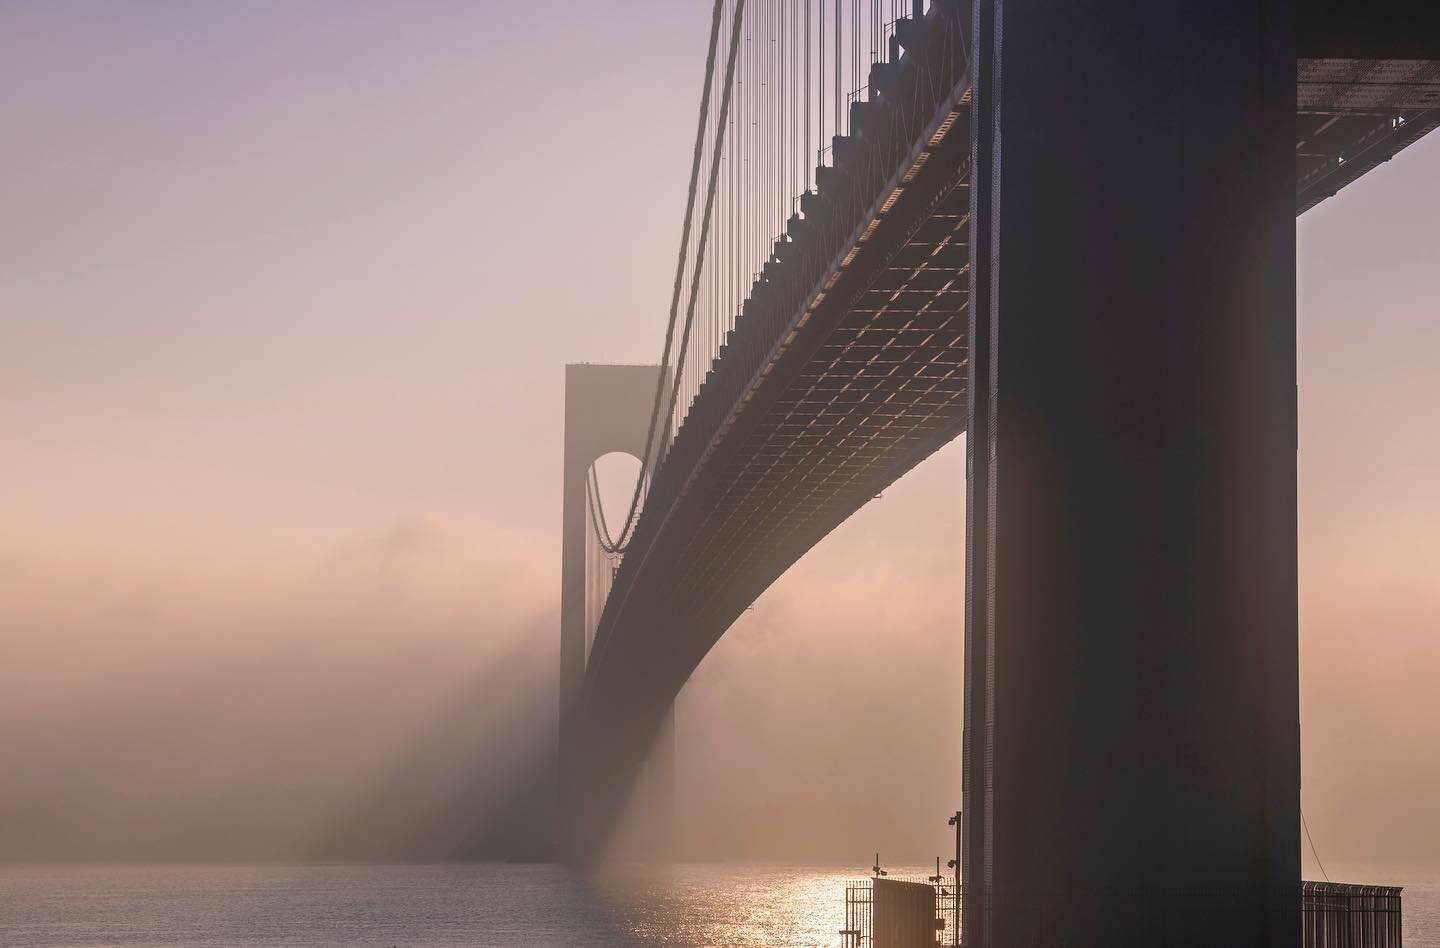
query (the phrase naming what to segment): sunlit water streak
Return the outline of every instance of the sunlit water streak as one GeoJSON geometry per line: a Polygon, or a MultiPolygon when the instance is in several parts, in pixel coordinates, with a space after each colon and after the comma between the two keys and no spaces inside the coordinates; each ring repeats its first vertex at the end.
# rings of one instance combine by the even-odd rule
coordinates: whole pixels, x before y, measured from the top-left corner
{"type": "MultiPolygon", "coordinates": [[[[548,946],[766,946],[772,948],[837,945],[843,914],[843,885],[864,871],[689,864],[658,874],[629,872],[585,885],[554,865],[484,864],[419,866],[194,866],[0,867],[0,944],[9,946],[181,945],[188,946],[548,946]]],[[[1440,947],[1440,875],[1393,878],[1406,886],[1406,948],[1440,947]]]]}

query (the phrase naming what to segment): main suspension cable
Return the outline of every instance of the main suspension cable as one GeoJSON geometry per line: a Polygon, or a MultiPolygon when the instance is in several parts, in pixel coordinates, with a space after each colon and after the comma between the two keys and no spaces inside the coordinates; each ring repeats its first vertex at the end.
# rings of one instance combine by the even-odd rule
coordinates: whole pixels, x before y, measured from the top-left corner
{"type": "MultiPolygon", "coordinates": [[[[699,283],[707,248],[709,225],[713,212],[720,161],[720,151],[718,146],[723,144],[724,124],[718,133],[722,140],[717,142],[717,148],[712,160],[695,266],[687,308],[685,326],[681,339],[681,360],[689,344],[699,283]]],[[[722,122],[729,109],[732,86],[729,81],[733,73],[740,31],[738,27],[732,34],[727,73],[727,80],[722,98],[721,114],[722,122]]],[[[669,411],[673,412],[680,379],[676,378],[673,383],[669,411]]],[[[737,17],[743,8],[745,0],[737,0],[737,17]]]]}
{"type": "MultiPolygon", "coordinates": [[[[630,505],[621,535],[615,544],[616,552],[624,548],[632,531],[644,486],[644,467],[654,455],[656,433],[665,381],[665,367],[669,365],[693,219],[696,193],[704,148],[720,22],[724,0],[715,0],[712,13],[712,23],[690,177],[687,192],[687,199],[666,334],[647,433],[641,473],[637,477],[630,505]]],[[[675,375],[680,374],[678,361],[675,375]]],[[[743,0],[739,0],[737,7],[743,5],[743,0]]]]}
{"type": "MultiPolygon", "coordinates": [[[[679,254],[665,341],[642,462],[620,536],[604,544],[608,553],[622,553],[633,533],[646,480],[645,467],[656,454],[655,440],[664,390],[664,367],[669,366],[678,313],[678,305],[685,271],[686,253],[690,239],[699,173],[705,148],[705,136],[723,0],[715,0],[703,91],[679,254]]],[[[674,410],[693,321],[695,304],[713,207],[725,127],[732,97],[733,80],[745,0],[736,0],[725,80],[698,247],[685,323],[664,422],[667,431],[674,410]]]]}

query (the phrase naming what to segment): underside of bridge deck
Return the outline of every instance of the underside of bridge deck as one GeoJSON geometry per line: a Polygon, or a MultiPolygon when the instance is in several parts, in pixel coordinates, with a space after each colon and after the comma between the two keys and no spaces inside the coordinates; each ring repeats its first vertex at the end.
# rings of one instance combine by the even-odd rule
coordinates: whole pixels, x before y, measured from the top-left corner
{"type": "Polygon", "coordinates": [[[961,185],[950,190],[907,242],[885,254],[870,284],[826,332],[818,323],[801,365],[777,379],[765,410],[708,478],[694,487],[701,514],[696,530],[679,539],[678,573],[672,593],[676,601],[702,606],[761,564],[786,557],[795,537],[818,523],[832,525],[850,514],[916,461],[955,437],[963,429],[964,413],[968,288],[968,189],[961,185]]]}
{"type": "Polygon", "coordinates": [[[1302,0],[1297,9],[1297,54],[1298,60],[1296,154],[1297,214],[1312,208],[1440,125],[1440,5],[1429,0],[1379,0],[1361,5],[1345,0],[1302,0]]]}

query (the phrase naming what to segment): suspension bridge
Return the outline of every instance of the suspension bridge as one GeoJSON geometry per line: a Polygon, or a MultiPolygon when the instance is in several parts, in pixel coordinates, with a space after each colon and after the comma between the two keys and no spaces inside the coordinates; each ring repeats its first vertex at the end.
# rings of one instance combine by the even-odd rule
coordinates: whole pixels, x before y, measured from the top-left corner
{"type": "Polygon", "coordinates": [[[1295,219],[1440,125],[1440,14],[1421,3],[1351,4],[1319,0],[714,0],[670,307],[660,359],[652,366],[570,366],[567,377],[561,696],[561,776],[567,855],[581,864],[597,856],[639,774],[664,813],[673,781],[672,703],[693,670],[736,618],[799,557],[882,489],[960,433],[968,434],[965,695],[963,846],[965,944],[1296,944],[1299,931],[1299,757],[1295,499],[1295,219]],[[603,509],[592,463],[613,450],[641,461],[627,511],[603,509]]]}

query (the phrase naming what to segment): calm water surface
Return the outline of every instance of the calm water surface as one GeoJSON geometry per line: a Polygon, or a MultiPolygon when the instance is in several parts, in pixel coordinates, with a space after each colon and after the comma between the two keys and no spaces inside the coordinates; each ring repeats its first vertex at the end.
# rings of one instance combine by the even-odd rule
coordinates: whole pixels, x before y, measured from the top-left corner
{"type": "MultiPolygon", "coordinates": [[[[174,945],[179,946],[588,946],[828,946],[837,945],[843,914],[843,885],[858,872],[821,869],[695,865],[652,875],[634,874],[587,886],[554,865],[486,864],[423,866],[170,866],[0,867],[0,946],[174,945]]],[[[1401,877],[1387,875],[1363,880],[1406,884],[1406,948],[1440,948],[1440,875],[1401,877]]]]}

